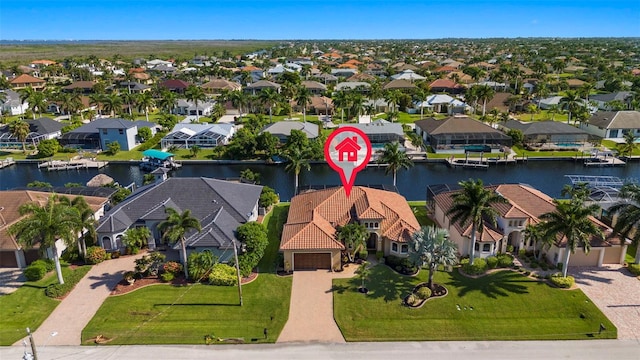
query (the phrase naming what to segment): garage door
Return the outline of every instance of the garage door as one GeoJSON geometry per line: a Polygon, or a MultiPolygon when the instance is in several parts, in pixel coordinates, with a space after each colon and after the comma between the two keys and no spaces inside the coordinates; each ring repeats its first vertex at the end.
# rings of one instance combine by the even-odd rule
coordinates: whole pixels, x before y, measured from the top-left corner
{"type": "Polygon", "coordinates": [[[294,270],[304,270],[327,269],[331,269],[331,253],[295,253],[294,256],[294,270]]]}
{"type": "Polygon", "coordinates": [[[0,267],[17,267],[17,262],[16,258],[15,253],[14,251],[0,251],[0,267]]]}
{"type": "Polygon", "coordinates": [[[575,254],[571,254],[569,262],[569,266],[598,266],[598,261],[600,254],[601,249],[589,251],[589,254],[585,254],[581,248],[577,249],[575,254]]]}

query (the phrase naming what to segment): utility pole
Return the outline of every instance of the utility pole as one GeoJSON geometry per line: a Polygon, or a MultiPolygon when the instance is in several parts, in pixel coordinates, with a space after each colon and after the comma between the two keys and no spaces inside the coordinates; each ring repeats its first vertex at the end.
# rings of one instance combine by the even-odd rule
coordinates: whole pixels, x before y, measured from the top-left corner
{"type": "Polygon", "coordinates": [[[241,283],[241,279],[239,265],[237,251],[236,243],[234,239],[233,244],[234,254],[236,269],[238,285],[239,298],[239,302],[240,306],[243,306],[243,301],[241,283]]]}
{"type": "Polygon", "coordinates": [[[31,347],[32,351],[33,358],[34,360],[38,360],[36,349],[36,346],[31,332],[29,328],[26,328],[30,342],[31,347]]]}

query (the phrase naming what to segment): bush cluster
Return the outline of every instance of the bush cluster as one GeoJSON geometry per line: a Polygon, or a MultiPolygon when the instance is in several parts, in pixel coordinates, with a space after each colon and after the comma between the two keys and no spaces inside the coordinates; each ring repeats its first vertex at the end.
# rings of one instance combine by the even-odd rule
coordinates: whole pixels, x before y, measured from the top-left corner
{"type": "Polygon", "coordinates": [[[137,148],[136,150],[140,151],[144,151],[153,148],[158,144],[159,144],[162,139],[166,134],[166,132],[157,132],[152,138],[146,141],[137,148]]]}
{"type": "Polygon", "coordinates": [[[388,255],[385,260],[385,264],[386,264],[393,269],[402,274],[408,275],[415,274],[418,270],[416,266],[407,258],[403,258],[391,255],[388,255]]]}
{"type": "Polygon", "coordinates": [[[550,279],[551,283],[556,286],[560,288],[570,288],[574,285],[575,281],[574,277],[571,276],[563,277],[561,273],[555,273],[557,274],[552,275],[550,279]]]}
{"type": "Polygon", "coordinates": [[[629,271],[633,274],[637,276],[640,276],[640,264],[629,264],[628,267],[629,271]]]}
{"type": "Polygon", "coordinates": [[[430,288],[429,290],[429,288],[425,286],[420,288],[415,293],[418,298],[422,300],[428,299],[431,295],[432,293],[430,288]]]}
{"type": "Polygon", "coordinates": [[[209,275],[209,282],[211,285],[222,286],[235,286],[237,283],[237,275],[234,268],[225,264],[219,263],[214,265],[212,270],[209,275]]]}
{"type": "Polygon", "coordinates": [[[500,254],[497,256],[498,262],[498,267],[503,268],[511,267],[513,264],[513,256],[509,254],[500,254]]]}
{"type": "Polygon", "coordinates": [[[101,247],[97,246],[94,246],[87,248],[87,254],[85,259],[88,264],[96,264],[100,263],[108,258],[107,255],[106,250],[101,247]]]}
{"type": "Polygon", "coordinates": [[[79,271],[77,270],[72,272],[64,278],[65,282],[64,284],[53,284],[48,286],[45,290],[45,295],[52,298],[59,298],[64,296],[72,290],[79,281],[83,278],[86,273],[85,271],[79,271]]]}
{"type": "Polygon", "coordinates": [[[498,258],[495,256],[490,256],[486,258],[486,261],[489,269],[494,269],[497,267],[498,263],[498,258]]]}
{"type": "Polygon", "coordinates": [[[168,282],[172,281],[175,277],[175,274],[171,272],[165,272],[160,275],[160,279],[164,282],[168,282]]]}
{"type": "Polygon", "coordinates": [[[38,263],[39,260],[34,262],[30,265],[24,270],[24,275],[27,281],[37,281],[43,278],[47,272],[45,265],[41,263],[38,263]]]}
{"type": "Polygon", "coordinates": [[[175,275],[183,271],[183,265],[175,261],[169,261],[164,264],[162,268],[164,273],[170,273],[174,275],[175,275]]]}
{"type": "Polygon", "coordinates": [[[422,299],[419,299],[417,295],[413,294],[412,294],[408,296],[406,302],[410,305],[414,306],[419,304],[421,300],[422,299]]]}
{"type": "Polygon", "coordinates": [[[471,275],[478,275],[482,274],[486,272],[488,268],[487,261],[481,258],[478,258],[474,259],[473,264],[471,264],[467,262],[463,267],[464,272],[471,275]]]}

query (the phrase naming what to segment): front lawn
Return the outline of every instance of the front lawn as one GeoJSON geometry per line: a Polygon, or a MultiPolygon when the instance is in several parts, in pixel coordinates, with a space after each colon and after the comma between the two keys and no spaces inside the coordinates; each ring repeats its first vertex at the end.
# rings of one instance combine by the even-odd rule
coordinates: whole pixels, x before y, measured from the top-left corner
{"type": "Polygon", "coordinates": [[[334,315],[337,323],[347,341],[382,341],[483,340],[552,340],[617,338],[617,329],[580,290],[560,290],[510,271],[501,271],[476,279],[471,279],[458,274],[457,270],[451,273],[437,272],[435,282],[445,285],[449,292],[445,297],[429,300],[420,309],[411,309],[401,305],[402,298],[410,292],[413,286],[428,279],[428,271],[422,270],[417,278],[400,276],[384,265],[378,265],[372,269],[367,285],[369,293],[364,295],[356,291],[360,282],[356,279],[334,279],[334,315]],[[598,330],[601,322],[607,330],[598,336],[598,330]]]}
{"type": "MultiPolygon", "coordinates": [[[[26,336],[26,328],[29,327],[33,333],[58,305],[59,301],[46,296],[44,291],[48,285],[57,283],[57,276],[55,272],[51,272],[48,276],[39,281],[33,282],[26,282],[17,290],[10,294],[0,296],[0,339],[0,346],[9,346],[26,336]]],[[[79,271],[83,272],[82,277],[90,270],[91,266],[83,266],[72,270],[67,266],[63,266],[62,271],[65,278],[73,271],[79,271]]]]}
{"type": "Polygon", "coordinates": [[[273,274],[261,273],[256,280],[242,287],[244,304],[241,308],[238,304],[238,288],[198,284],[181,287],[166,285],[149,286],[121,296],[108,297],[94,317],[82,332],[82,344],[93,344],[92,339],[100,334],[110,340],[107,344],[204,344],[204,336],[209,335],[214,338],[242,338],[246,343],[261,342],[275,342],[288,317],[291,287],[291,278],[283,278],[273,274]],[[266,327],[268,335],[265,340],[263,331],[266,327]]]}

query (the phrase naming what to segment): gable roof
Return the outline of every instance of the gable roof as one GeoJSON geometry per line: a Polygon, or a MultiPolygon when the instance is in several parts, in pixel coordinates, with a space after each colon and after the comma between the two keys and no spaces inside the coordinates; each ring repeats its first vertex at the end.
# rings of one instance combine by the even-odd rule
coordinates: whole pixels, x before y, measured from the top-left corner
{"type": "Polygon", "coordinates": [[[598,111],[589,119],[588,123],[603,129],[608,129],[612,128],[619,129],[640,129],[640,111],[598,111]]]}
{"type": "Polygon", "coordinates": [[[318,137],[319,133],[319,129],[318,125],[309,122],[291,121],[279,121],[272,124],[270,124],[264,127],[261,132],[268,132],[274,135],[290,136],[292,130],[299,130],[303,132],[310,139],[318,137]]]}
{"type": "Polygon", "coordinates": [[[580,129],[562,122],[552,121],[553,120],[541,121],[537,121],[528,123],[524,123],[519,121],[510,119],[503,125],[507,128],[521,130],[525,136],[540,135],[563,134],[582,134],[587,135],[588,133],[580,129]]]}
{"type": "Polygon", "coordinates": [[[383,88],[384,90],[395,89],[413,89],[417,86],[407,80],[403,79],[395,79],[386,84],[383,88]]]}
{"type": "Polygon", "coordinates": [[[413,232],[419,229],[419,224],[405,198],[396,193],[358,186],[354,186],[348,198],[342,187],[338,187],[316,191],[312,191],[297,195],[292,199],[286,224],[284,226],[280,246],[280,250],[345,249],[344,245],[337,240],[335,235],[337,226],[343,226],[354,220],[375,220],[380,223],[379,234],[390,240],[400,242],[407,242],[413,232]]]}
{"type": "Polygon", "coordinates": [[[224,79],[212,79],[212,80],[202,85],[201,88],[206,89],[225,89],[230,90],[232,91],[241,89],[241,85],[235,82],[224,79]]]}

